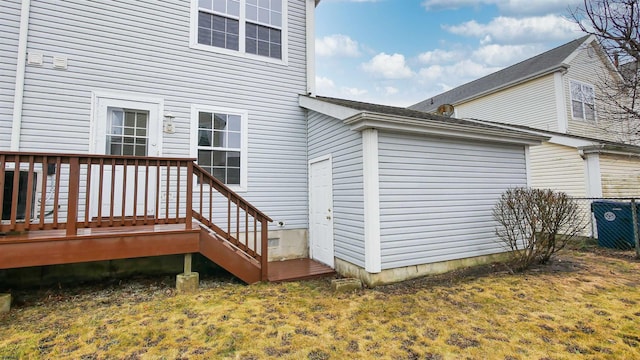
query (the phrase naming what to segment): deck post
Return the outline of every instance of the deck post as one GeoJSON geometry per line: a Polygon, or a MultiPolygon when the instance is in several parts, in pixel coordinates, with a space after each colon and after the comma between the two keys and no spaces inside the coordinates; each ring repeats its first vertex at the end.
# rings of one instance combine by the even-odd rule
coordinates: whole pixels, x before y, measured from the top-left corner
{"type": "Polygon", "coordinates": [[[261,281],[268,281],[268,223],[267,219],[263,218],[261,220],[261,281]]]}
{"type": "Polygon", "coordinates": [[[193,181],[194,183],[193,174],[193,165],[194,165],[193,161],[189,161],[187,167],[187,173],[186,208],[186,215],[185,226],[187,230],[192,229],[193,205],[193,181]]]}
{"type": "Polygon", "coordinates": [[[78,205],[79,191],[80,171],[79,157],[71,157],[69,160],[69,167],[70,165],[69,175],[68,204],[66,226],[66,235],[71,236],[76,235],[77,223],[78,205]]]}
{"type": "Polygon", "coordinates": [[[178,274],[176,278],[176,290],[181,293],[191,293],[197,291],[199,284],[199,273],[195,272],[192,272],[192,253],[187,253],[184,257],[184,271],[182,274],[178,274]]]}
{"type": "Polygon", "coordinates": [[[192,254],[190,253],[186,254],[185,253],[184,262],[184,274],[188,275],[189,274],[192,272],[192,254]]]}

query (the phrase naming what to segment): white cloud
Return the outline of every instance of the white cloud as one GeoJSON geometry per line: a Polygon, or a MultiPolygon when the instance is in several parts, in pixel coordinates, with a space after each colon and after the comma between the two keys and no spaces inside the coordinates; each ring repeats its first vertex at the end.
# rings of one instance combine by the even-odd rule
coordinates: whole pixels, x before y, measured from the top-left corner
{"type": "Polygon", "coordinates": [[[404,55],[398,54],[389,55],[383,52],[375,56],[368,62],[362,64],[362,67],[365,71],[386,79],[404,79],[409,78],[414,74],[406,63],[404,55]]]}
{"type": "Polygon", "coordinates": [[[581,34],[579,27],[574,23],[563,17],[555,15],[545,15],[547,16],[520,18],[506,17],[502,16],[495,18],[490,22],[486,24],[479,23],[474,20],[463,23],[459,25],[449,26],[444,26],[445,30],[458,35],[474,37],[481,39],[486,44],[488,40],[499,43],[530,43],[556,41],[565,41],[573,39],[577,37],[581,34]]]}
{"type": "Polygon", "coordinates": [[[398,93],[399,91],[400,90],[392,86],[387,86],[384,88],[386,96],[387,95],[393,95],[398,93]]]}
{"type": "Polygon", "coordinates": [[[565,13],[570,9],[583,2],[579,0],[566,0],[562,1],[554,0],[426,0],[421,4],[428,10],[459,9],[465,7],[475,7],[483,5],[495,5],[501,13],[516,15],[544,15],[554,13],[565,13]]]}
{"type": "Polygon", "coordinates": [[[483,1],[473,0],[426,0],[422,2],[422,6],[429,10],[457,9],[464,7],[472,6],[476,6],[484,2],[483,1]]]}
{"type": "Polygon", "coordinates": [[[471,57],[474,61],[494,67],[497,66],[501,67],[508,66],[543,52],[543,48],[539,45],[505,45],[491,44],[489,45],[482,46],[474,51],[471,57]]]}
{"type": "Polygon", "coordinates": [[[368,93],[368,91],[363,89],[354,88],[348,87],[342,87],[341,89],[341,93],[348,96],[360,96],[368,93]]]}
{"type": "Polygon", "coordinates": [[[324,93],[322,94],[330,93],[335,89],[335,85],[333,81],[329,78],[325,77],[316,76],[315,80],[316,82],[316,91],[319,93],[324,93]]]}
{"type": "Polygon", "coordinates": [[[420,69],[419,73],[420,79],[423,83],[430,84],[437,84],[441,88],[451,88],[481,77],[496,71],[500,70],[500,67],[491,66],[467,59],[453,64],[444,66],[440,65],[433,65],[420,69]]]}
{"type": "Polygon", "coordinates": [[[333,34],[335,35],[326,36],[320,39],[317,39],[315,45],[315,50],[317,55],[326,57],[335,56],[356,57],[360,56],[359,44],[348,36],[340,34],[333,34]]]}
{"type": "Polygon", "coordinates": [[[447,63],[459,60],[463,57],[463,53],[459,51],[448,51],[440,49],[435,50],[426,52],[419,54],[418,58],[421,63],[429,65],[430,64],[436,64],[447,63]]]}

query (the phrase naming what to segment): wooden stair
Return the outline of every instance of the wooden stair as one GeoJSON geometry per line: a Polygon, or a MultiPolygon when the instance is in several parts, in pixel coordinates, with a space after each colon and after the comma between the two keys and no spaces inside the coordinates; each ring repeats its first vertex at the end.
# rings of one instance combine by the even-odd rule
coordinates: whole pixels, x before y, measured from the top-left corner
{"type": "Polygon", "coordinates": [[[208,229],[202,227],[199,237],[199,252],[213,262],[220,266],[248,284],[252,284],[262,280],[261,264],[255,259],[249,256],[229,242],[223,239],[218,235],[209,231],[208,229]]]}

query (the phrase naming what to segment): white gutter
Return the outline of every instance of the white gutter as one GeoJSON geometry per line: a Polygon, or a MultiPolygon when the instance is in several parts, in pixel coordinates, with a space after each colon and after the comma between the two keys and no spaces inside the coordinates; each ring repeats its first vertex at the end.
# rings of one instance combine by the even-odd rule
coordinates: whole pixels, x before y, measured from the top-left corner
{"type": "Polygon", "coordinates": [[[24,91],[24,81],[26,68],[27,46],[30,10],[30,0],[22,0],[18,47],[14,97],[13,115],[10,151],[19,151],[20,142],[23,103],[24,91]]]}

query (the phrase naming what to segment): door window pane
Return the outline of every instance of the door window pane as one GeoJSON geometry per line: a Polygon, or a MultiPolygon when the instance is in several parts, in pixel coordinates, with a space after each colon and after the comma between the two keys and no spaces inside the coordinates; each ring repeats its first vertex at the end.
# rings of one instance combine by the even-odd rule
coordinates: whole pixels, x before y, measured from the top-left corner
{"type": "Polygon", "coordinates": [[[112,108],[108,108],[108,116],[109,122],[106,137],[106,154],[111,155],[144,156],[148,154],[147,148],[148,140],[148,112],[139,110],[112,108]]]}

